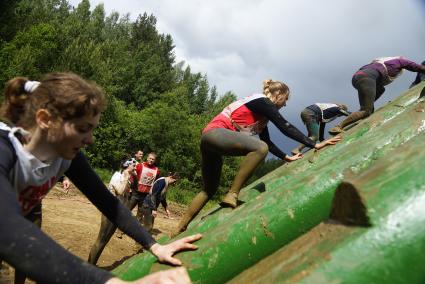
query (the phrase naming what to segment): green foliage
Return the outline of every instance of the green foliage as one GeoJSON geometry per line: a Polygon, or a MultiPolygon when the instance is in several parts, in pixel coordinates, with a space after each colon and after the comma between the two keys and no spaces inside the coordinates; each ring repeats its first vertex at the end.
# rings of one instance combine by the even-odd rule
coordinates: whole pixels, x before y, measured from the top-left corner
{"type": "Polygon", "coordinates": [[[17,33],[13,40],[3,45],[0,51],[0,79],[4,82],[18,74],[34,78],[39,78],[42,74],[50,72],[55,62],[55,58],[58,53],[57,34],[55,28],[49,24],[37,24],[25,30],[17,32],[17,33]]]}
{"type": "Polygon", "coordinates": [[[113,171],[106,169],[100,168],[96,168],[94,169],[97,174],[105,184],[108,184],[113,174],[113,171]]]}
{"type": "MultiPolygon", "coordinates": [[[[220,97],[214,85],[211,87],[206,76],[199,73],[194,74],[184,62],[175,63],[174,44],[172,36],[158,33],[156,26],[156,17],[145,13],[132,22],[127,15],[122,16],[115,12],[106,16],[103,5],[91,8],[89,0],[82,0],[76,7],[72,7],[66,0],[25,0],[11,1],[7,0],[0,2],[0,84],[4,85],[8,80],[16,76],[27,76],[33,79],[39,79],[43,74],[54,71],[71,71],[96,82],[103,87],[108,98],[108,106],[95,133],[95,144],[87,148],[85,152],[91,163],[104,181],[108,183],[111,173],[118,168],[121,160],[132,155],[136,149],[142,149],[147,153],[154,150],[158,155],[158,164],[162,173],[170,171],[178,171],[183,178],[170,193],[170,199],[187,204],[201,188],[199,139],[204,126],[227,105],[235,100],[236,96],[230,91],[220,97]]],[[[229,188],[239,164],[239,158],[226,157],[218,196],[229,188]]]]}
{"type": "Polygon", "coordinates": [[[185,178],[184,178],[180,180],[177,183],[171,187],[167,194],[167,199],[168,199],[181,204],[189,204],[200,189],[198,184],[192,182],[185,178]]]}

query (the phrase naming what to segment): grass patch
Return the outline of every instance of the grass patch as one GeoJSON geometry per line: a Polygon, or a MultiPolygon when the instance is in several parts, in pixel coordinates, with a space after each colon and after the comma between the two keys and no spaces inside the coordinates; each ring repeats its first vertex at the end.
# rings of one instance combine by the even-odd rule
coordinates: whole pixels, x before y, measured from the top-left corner
{"type": "Polygon", "coordinates": [[[100,168],[95,168],[94,170],[101,179],[105,184],[108,184],[113,174],[113,172],[109,170],[100,168]]]}

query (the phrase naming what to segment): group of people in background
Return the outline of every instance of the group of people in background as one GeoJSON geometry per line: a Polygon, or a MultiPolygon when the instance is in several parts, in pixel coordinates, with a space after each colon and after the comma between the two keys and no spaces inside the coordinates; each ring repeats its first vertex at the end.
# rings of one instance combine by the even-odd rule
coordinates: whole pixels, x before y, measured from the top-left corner
{"type": "MultiPolygon", "coordinates": [[[[165,194],[168,187],[179,178],[173,173],[160,179],[160,170],[155,166],[156,155],[151,152],[143,163],[143,153],[137,152],[134,161],[126,160],[119,175],[115,177],[108,189],[89,164],[81,148],[93,143],[93,133],[106,106],[105,95],[99,86],[71,73],[50,73],[39,82],[23,77],[15,77],[6,84],[4,101],[1,110],[0,139],[0,226],[0,241],[0,258],[6,261],[16,269],[15,283],[24,283],[26,275],[39,283],[128,283],[93,265],[88,264],[64,249],[40,230],[42,215],[42,200],[61,176],[65,175],[103,214],[99,236],[90,253],[89,262],[94,264],[117,227],[155,256],[158,261],[174,265],[182,265],[181,261],[172,256],[178,251],[197,248],[191,243],[203,237],[198,234],[179,239],[166,245],[158,244],[148,231],[152,228],[157,207],[161,203],[166,207],[165,194]],[[138,204],[137,218],[133,217],[131,210],[138,204]]],[[[374,103],[385,91],[384,86],[392,82],[404,69],[418,73],[418,80],[424,80],[425,67],[402,57],[377,58],[354,73],[352,84],[358,91],[360,110],[350,113],[345,105],[332,103],[318,103],[308,106],[301,115],[308,131],[307,136],[287,121],[279,111],[286,103],[290,96],[290,88],[280,81],[268,80],[263,81],[263,92],[240,99],[229,105],[203,129],[200,139],[201,162],[203,186],[191,203],[176,230],[175,234],[182,232],[218,190],[224,156],[245,156],[228,192],[221,202],[222,206],[237,208],[239,192],[252,173],[269,152],[290,163],[303,157],[302,149],[306,147],[318,150],[337,143],[342,139],[339,135],[323,140],[325,124],[339,116],[348,116],[343,121],[329,131],[333,134],[343,133],[345,127],[369,116],[374,110],[374,103]],[[302,144],[289,156],[271,141],[268,128],[269,121],[273,123],[282,134],[302,144]]],[[[184,268],[176,268],[151,274],[132,283],[190,283],[189,275],[184,268]]]]}
{"type": "MultiPolygon", "coordinates": [[[[169,186],[173,185],[180,177],[176,172],[171,172],[161,178],[160,171],[156,164],[157,155],[152,152],[148,154],[145,162],[143,162],[143,156],[144,154],[142,150],[137,150],[134,155],[134,158],[129,158],[124,160],[121,165],[121,169],[113,174],[109,183],[108,187],[112,194],[116,196],[129,210],[133,210],[137,205],[137,210],[136,219],[143,225],[145,229],[152,233],[153,231],[154,221],[158,214],[157,212],[159,205],[162,205],[166,213],[167,218],[172,218],[167,202],[166,198],[169,186]]],[[[109,220],[106,216],[102,215],[101,219],[101,223],[97,238],[90,251],[88,259],[89,263],[96,264],[103,250],[117,229],[117,226],[109,220]]],[[[122,238],[123,232],[119,231],[116,237],[122,238]]]]}

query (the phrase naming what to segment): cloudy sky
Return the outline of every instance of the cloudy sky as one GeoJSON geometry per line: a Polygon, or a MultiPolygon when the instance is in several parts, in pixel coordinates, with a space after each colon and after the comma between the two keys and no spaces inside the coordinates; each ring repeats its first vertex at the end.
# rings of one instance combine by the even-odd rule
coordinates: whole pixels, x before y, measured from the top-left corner
{"type": "MultiPolygon", "coordinates": [[[[352,74],[360,67],[376,57],[402,55],[418,63],[425,61],[425,0],[349,0],[345,1],[337,0],[187,0],[183,1],[163,0],[90,0],[92,8],[103,2],[107,14],[115,10],[122,15],[129,13],[132,20],[145,12],[152,14],[157,18],[157,27],[160,33],[170,34],[174,40],[177,61],[184,61],[191,66],[192,71],[206,74],[211,85],[216,85],[220,94],[230,90],[242,97],[261,91],[263,79],[270,78],[287,83],[291,90],[291,97],[281,114],[304,132],[304,127],[298,115],[307,106],[316,102],[335,102],[346,103],[352,111],[358,109],[357,91],[351,85],[352,74]]],[[[406,72],[387,88],[386,94],[377,101],[376,107],[383,105],[406,89],[416,75],[410,72],[406,72]]],[[[288,139],[279,134],[277,130],[272,131],[272,139],[287,152],[297,143],[288,143],[288,139]]],[[[75,7],[81,0],[70,0],[75,7]]]]}

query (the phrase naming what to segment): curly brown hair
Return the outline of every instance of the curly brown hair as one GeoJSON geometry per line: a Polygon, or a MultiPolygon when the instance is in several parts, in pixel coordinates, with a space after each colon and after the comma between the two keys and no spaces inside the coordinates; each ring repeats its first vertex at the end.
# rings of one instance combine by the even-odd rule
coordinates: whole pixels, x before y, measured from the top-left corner
{"type": "Polygon", "coordinates": [[[1,108],[0,113],[1,117],[13,124],[29,129],[35,125],[35,114],[40,109],[46,109],[57,121],[79,118],[89,115],[96,115],[102,112],[106,107],[106,98],[104,92],[96,83],[82,79],[81,77],[73,73],[52,73],[45,75],[36,89],[32,91],[25,90],[25,85],[29,80],[25,77],[16,77],[8,81],[5,88],[5,100],[1,108]]]}

